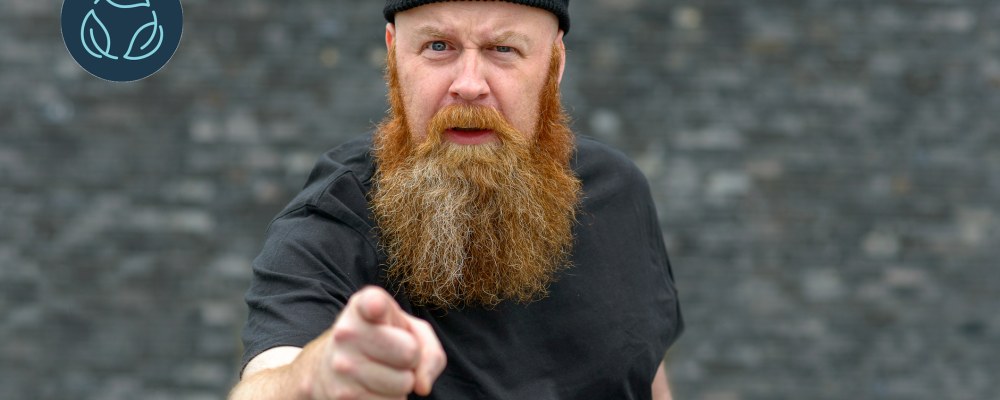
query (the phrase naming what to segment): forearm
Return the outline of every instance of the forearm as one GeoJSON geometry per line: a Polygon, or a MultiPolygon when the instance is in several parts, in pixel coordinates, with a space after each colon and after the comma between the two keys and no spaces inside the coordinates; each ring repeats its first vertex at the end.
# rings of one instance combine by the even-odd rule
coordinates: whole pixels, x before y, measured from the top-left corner
{"type": "Polygon", "coordinates": [[[324,343],[330,339],[330,329],[301,349],[290,347],[281,347],[268,350],[251,360],[244,370],[242,380],[230,391],[229,400],[266,400],[275,399],[306,400],[310,398],[308,394],[310,383],[304,378],[309,375],[307,370],[322,349],[324,343]]]}
{"type": "Polygon", "coordinates": [[[264,370],[243,379],[233,388],[229,395],[228,400],[273,400],[284,399],[295,400],[308,400],[295,376],[293,364],[288,364],[280,367],[264,370]]]}
{"type": "Polygon", "coordinates": [[[665,365],[661,362],[654,376],[654,380],[652,386],[652,400],[672,400],[668,379],[665,370],[665,365]]]}

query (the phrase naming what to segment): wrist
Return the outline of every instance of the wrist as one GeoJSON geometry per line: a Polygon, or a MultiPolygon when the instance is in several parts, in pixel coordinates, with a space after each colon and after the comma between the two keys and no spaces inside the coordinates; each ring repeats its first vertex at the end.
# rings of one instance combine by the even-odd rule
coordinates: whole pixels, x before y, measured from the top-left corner
{"type": "Polygon", "coordinates": [[[322,378],[323,364],[324,357],[331,351],[328,347],[332,345],[330,338],[331,329],[321,335],[305,346],[293,361],[287,367],[285,381],[290,382],[289,389],[293,391],[290,395],[295,400],[311,400],[315,398],[316,387],[321,384],[316,381],[322,378]]]}
{"type": "Polygon", "coordinates": [[[289,388],[293,393],[289,393],[292,399],[301,400],[314,400],[313,395],[316,377],[316,367],[314,358],[304,350],[292,363],[287,366],[285,380],[290,383],[289,388]]]}

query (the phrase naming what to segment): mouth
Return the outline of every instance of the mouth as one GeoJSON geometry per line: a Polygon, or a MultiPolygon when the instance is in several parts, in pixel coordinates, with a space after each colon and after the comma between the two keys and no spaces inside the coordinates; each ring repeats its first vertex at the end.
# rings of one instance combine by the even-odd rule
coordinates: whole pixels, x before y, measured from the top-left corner
{"type": "Polygon", "coordinates": [[[492,129],[477,127],[452,127],[445,130],[445,138],[450,141],[459,144],[471,145],[480,144],[491,142],[496,140],[496,136],[492,129]]]}

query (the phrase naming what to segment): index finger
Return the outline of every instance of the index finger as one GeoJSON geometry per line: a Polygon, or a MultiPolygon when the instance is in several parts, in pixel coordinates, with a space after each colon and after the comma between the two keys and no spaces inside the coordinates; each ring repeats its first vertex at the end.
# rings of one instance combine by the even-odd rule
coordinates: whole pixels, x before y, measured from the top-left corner
{"type": "Polygon", "coordinates": [[[406,315],[389,293],[377,286],[368,286],[356,293],[351,299],[357,303],[357,310],[358,314],[364,321],[374,324],[386,324],[405,329],[409,329],[409,324],[406,319],[406,315]]]}

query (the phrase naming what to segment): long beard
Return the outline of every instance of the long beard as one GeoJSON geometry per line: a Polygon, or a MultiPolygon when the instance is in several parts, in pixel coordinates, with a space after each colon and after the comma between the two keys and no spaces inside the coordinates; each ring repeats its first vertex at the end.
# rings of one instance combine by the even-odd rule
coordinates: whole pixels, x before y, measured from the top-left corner
{"type": "Polygon", "coordinates": [[[472,305],[492,307],[507,299],[523,303],[545,297],[557,271],[569,266],[569,254],[572,244],[572,227],[581,191],[580,182],[568,167],[574,141],[558,93],[558,53],[553,51],[547,81],[539,99],[539,120],[533,136],[516,130],[494,109],[478,106],[451,106],[440,110],[428,125],[426,140],[415,144],[406,120],[396,68],[394,50],[390,49],[386,76],[389,87],[390,115],[380,123],[375,138],[375,156],[379,164],[372,196],[372,208],[380,233],[380,242],[388,258],[388,280],[403,289],[413,304],[444,308],[472,305]],[[458,145],[442,139],[444,127],[473,126],[493,129],[499,142],[479,145],[458,145]]]}

